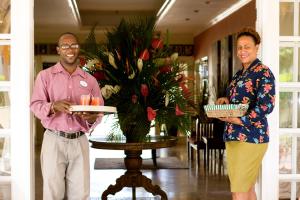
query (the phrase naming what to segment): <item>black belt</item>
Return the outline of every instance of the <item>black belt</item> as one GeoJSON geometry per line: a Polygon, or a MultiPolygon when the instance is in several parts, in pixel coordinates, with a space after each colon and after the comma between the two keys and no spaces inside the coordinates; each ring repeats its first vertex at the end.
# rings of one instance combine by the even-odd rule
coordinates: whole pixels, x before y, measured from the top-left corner
{"type": "Polygon", "coordinates": [[[69,133],[61,131],[59,131],[48,129],[49,131],[58,136],[59,136],[69,139],[75,139],[85,134],[85,133],[81,131],[69,133]]]}

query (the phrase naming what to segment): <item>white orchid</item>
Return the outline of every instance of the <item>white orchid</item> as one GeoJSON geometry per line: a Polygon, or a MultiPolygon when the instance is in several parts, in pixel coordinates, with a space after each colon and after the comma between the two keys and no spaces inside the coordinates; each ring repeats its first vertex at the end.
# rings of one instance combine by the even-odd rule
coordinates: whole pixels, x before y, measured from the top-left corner
{"type": "Polygon", "coordinates": [[[121,87],[119,85],[115,85],[113,91],[114,94],[118,93],[120,91],[121,87]]]}
{"type": "Polygon", "coordinates": [[[118,69],[117,64],[116,66],[115,61],[112,53],[110,52],[108,53],[109,63],[116,69],[118,69]]]}
{"type": "Polygon", "coordinates": [[[184,69],[184,70],[188,69],[188,64],[186,63],[179,63],[179,68],[184,69]]]}
{"type": "Polygon", "coordinates": [[[165,99],[165,107],[167,107],[169,103],[169,94],[170,93],[166,92],[165,99]]]}
{"type": "Polygon", "coordinates": [[[115,94],[119,92],[121,88],[119,85],[111,86],[113,85],[105,85],[105,86],[101,88],[101,92],[102,96],[106,99],[109,99],[113,93],[114,94],[115,94]]]}
{"type": "Polygon", "coordinates": [[[173,53],[170,57],[173,62],[177,60],[178,58],[178,53],[173,53]]]}
{"type": "Polygon", "coordinates": [[[132,71],[132,75],[131,73],[128,77],[128,79],[133,79],[135,77],[135,73],[136,72],[132,71]]]}
{"type": "Polygon", "coordinates": [[[143,63],[142,59],[139,58],[137,62],[137,66],[140,73],[141,72],[143,67],[143,63]]]}
{"type": "Polygon", "coordinates": [[[102,96],[106,99],[109,99],[110,97],[114,92],[114,87],[111,85],[105,85],[105,86],[101,88],[101,92],[102,96]]]}

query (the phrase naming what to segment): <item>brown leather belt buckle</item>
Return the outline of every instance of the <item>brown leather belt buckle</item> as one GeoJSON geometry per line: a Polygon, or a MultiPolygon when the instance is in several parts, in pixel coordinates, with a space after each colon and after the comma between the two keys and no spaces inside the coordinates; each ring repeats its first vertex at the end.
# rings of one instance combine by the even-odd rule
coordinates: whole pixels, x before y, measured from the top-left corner
{"type": "Polygon", "coordinates": [[[78,138],[83,135],[84,135],[84,132],[80,131],[72,133],[68,133],[61,131],[57,131],[49,129],[48,130],[57,135],[61,137],[63,137],[69,139],[74,139],[78,138]]]}

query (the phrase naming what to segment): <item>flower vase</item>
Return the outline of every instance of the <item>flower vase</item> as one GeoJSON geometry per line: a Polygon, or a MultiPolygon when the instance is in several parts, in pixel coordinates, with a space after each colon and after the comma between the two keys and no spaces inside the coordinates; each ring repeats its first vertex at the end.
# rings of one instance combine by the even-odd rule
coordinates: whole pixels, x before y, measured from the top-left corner
{"type": "Polygon", "coordinates": [[[143,117],[133,121],[129,121],[125,119],[119,118],[120,127],[123,133],[123,134],[126,138],[126,142],[130,143],[141,142],[145,140],[146,136],[149,132],[151,123],[149,122],[147,118],[143,118],[143,117]]]}

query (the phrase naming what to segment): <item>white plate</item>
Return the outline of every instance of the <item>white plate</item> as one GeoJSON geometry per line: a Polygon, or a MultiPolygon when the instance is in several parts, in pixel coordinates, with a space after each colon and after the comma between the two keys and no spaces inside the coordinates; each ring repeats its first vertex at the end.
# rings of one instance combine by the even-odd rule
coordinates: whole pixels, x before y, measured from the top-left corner
{"type": "Polygon", "coordinates": [[[113,113],[117,113],[117,111],[116,107],[108,106],[100,106],[78,105],[73,105],[70,107],[70,111],[75,112],[98,112],[113,113]]]}

